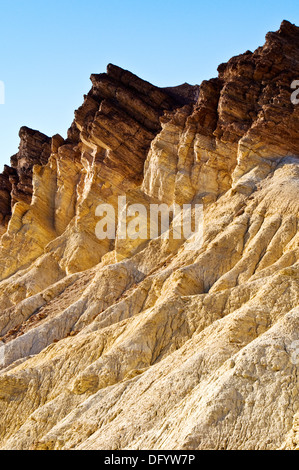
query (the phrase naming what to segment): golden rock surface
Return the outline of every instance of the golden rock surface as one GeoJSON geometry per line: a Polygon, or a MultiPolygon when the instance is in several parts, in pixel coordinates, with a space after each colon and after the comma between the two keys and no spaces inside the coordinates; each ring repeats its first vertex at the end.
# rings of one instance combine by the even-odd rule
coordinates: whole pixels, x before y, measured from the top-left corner
{"type": "Polygon", "coordinates": [[[292,80],[299,79],[299,29],[285,21],[278,32],[267,34],[265,46],[234,58],[219,67],[219,77],[203,83],[200,87],[186,85],[165,89],[158,88],[111,64],[106,74],[92,75],[92,88],[77,112],[66,140],[56,135],[51,140],[51,154],[29,166],[30,149],[21,144],[14,168],[26,167],[26,198],[21,198],[22,177],[8,168],[0,179],[0,219],[2,236],[0,250],[0,449],[299,449],[299,228],[299,107],[290,102],[292,80]],[[117,208],[118,196],[125,196],[128,204],[139,203],[148,208],[151,203],[182,204],[197,202],[204,205],[204,242],[190,250],[186,241],[160,237],[144,240],[99,240],[95,234],[97,206],[104,201],[117,208]]]}

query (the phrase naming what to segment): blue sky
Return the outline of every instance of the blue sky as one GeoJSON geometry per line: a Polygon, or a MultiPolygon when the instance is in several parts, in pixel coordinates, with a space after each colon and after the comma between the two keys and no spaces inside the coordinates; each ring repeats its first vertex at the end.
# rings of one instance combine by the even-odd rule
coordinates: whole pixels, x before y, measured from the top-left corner
{"type": "Polygon", "coordinates": [[[37,129],[50,136],[59,132],[64,138],[73,118],[74,110],[83,102],[83,94],[88,92],[91,85],[89,79],[90,74],[104,72],[109,62],[116,64],[159,86],[173,86],[183,83],[200,84],[202,80],[217,76],[217,66],[234,55],[256,48],[264,43],[265,33],[278,29],[282,20],[286,19],[299,25],[299,0],[233,0],[229,1],[167,0],[0,0],[0,79],[5,85],[5,104],[0,104],[0,167],[9,162],[10,156],[17,152],[19,142],[18,129],[23,125],[37,129]]]}

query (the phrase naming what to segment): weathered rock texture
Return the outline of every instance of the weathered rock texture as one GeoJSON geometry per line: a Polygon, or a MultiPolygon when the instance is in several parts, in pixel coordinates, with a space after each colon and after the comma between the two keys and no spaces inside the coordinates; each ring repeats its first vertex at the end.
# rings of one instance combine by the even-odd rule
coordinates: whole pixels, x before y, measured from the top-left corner
{"type": "Polygon", "coordinates": [[[76,114],[66,140],[57,135],[51,139],[23,127],[19,152],[0,177],[0,209],[3,234],[0,251],[0,332],[2,344],[0,348],[0,448],[7,449],[294,449],[299,447],[298,363],[296,345],[299,339],[299,107],[291,103],[291,83],[299,77],[299,28],[285,21],[278,32],[268,34],[264,46],[236,57],[219,67],[219,77],[195,86],[185,84],[179,87],[160,89],[111,64],[105,74],[91,75],[92,87],[76,114]],[[204,204],[204,242],[190,250],[186,241],[159,237],[153,240],[100,240],[95,236],[96,208],[102,201],[117,207],[117,196],[126,195],[127,203],[175,202],[181,205],[192,201],[204,204]]]}
{"type": "Polygon", "coordinates": [[[11,167],[5,166],[4,171],[0,176],[0,229],[2,233],[7,226],[8,221],[11,215],[11,209],[16,202],[21,201],[30,204],[32,196],[32,177],[34,165],[46,165],[51,153],[51,139],[38,131],[35,131],[26,127],[22,127],[19,132],[20,142],[19,150],[17,154],[11,157],[11,167]]]}

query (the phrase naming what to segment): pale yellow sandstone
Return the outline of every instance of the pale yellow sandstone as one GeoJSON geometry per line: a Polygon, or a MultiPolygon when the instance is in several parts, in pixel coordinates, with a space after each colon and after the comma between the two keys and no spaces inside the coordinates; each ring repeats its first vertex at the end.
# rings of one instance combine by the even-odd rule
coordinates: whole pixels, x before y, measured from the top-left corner
{"type": "Polygon", "coordinates": [[[267,100],[267,89],[261,82],[268,63],[263,57],[279,42],[287,51],[281,62],[291,56],[296,64],[293,27],[283,23],[281,33],[269,37],[264,48],[233,59],[221,69],[219,81],[204,82],[195,101],[173,106],[165,93],[113,66],[102,79],[93,76],[93,89],[77,112],[68,142],[55,136],[47,163],[33,167],[33,194],[31,204],[20,201],[15,204],[7,229],[2,236],[0,250],[1,275],[0,290],[0,449],[298,449],[299,398],[298,379],[299,351],[299,149],[295,135],[288,134],[297,115],[284,96],[285,110],[280,121],[277,104],[284,89],[279,81],[276,101],[267,100]],[[119,196],[126,196],[127,204],[143,204],[147,211],[153,203],[202,203],[204,208],[203,242],[162,237],[124,240],[117,231],[115,241],[96,237],[97,205],[110,203],[117,213],[119,196]],[[272,136],[271,118],[276,119],[281,133],[272,136]],[[110,102],[111,96],[118,97],[118,107],[110,102]]]}

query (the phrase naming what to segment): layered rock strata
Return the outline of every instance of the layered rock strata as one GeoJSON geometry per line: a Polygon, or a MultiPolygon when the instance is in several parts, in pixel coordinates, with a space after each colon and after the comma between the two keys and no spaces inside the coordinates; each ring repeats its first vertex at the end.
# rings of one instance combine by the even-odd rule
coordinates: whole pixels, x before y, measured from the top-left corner
{"type": "Polygon", "coordinates": [[[160,89],[111,64],[105,74],[91,75],[92,87],[78,111],[65,139],[58,135],[50,138],[23,127],[19,152],[0,177],[0,209],[3,232],[0,249],[0,413],[0,449],[298,449],[299,395],[298,375],[299,355],[299,245],[298,230],[299,148],[298,131],[299,107],[291,101],[291,83],[299,77],[299,28],[284,20],[278,32],[267,34],[265,45],[220,65],[218,77],[194,86],[186,85],[160,89]],[[128,204],[142,204],[148,209],[152,203],[178,204],[199,203],[204,205],[203,244],[190,240],[163,237],[123,240],[118,231],[114,240],[96,238],[97,208],[100,203],[110,203],[117,213],[118,196],[125,196],[128,204]]]}
{"type": "Polygon", "coordinates": [[[19,133],[20,141],[19,150],[17,154],[11,157],[11,167],[6,165],[2,174],[0,174],[0,189],[1,193],[0,206],[0,229],[4,230],[7,226],[8,221],[11,215],[11,209],[16,202],[21,201],[30,204],[32,196],[32,178],[34,165],[46,165],[48,161],[51,151],[51,139],[44,134],[26,127],[22,127],[19,133]]]}

